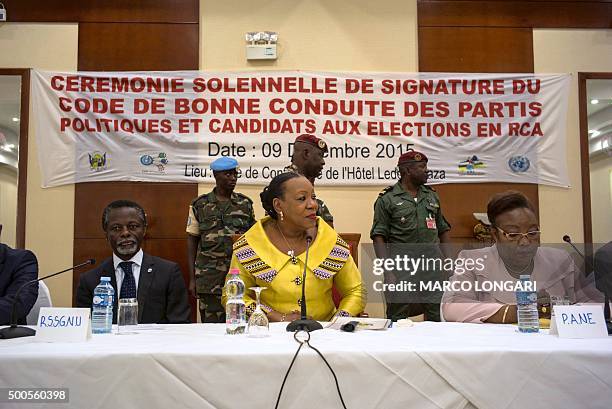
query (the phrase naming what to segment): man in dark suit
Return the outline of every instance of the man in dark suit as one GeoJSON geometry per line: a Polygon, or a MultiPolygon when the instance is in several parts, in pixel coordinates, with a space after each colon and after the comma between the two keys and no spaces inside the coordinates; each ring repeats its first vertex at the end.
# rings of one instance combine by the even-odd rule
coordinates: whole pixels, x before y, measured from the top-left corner
{"type": "Polygon", "coordinates": [[[142,207],[133,201],[119,200],[109,204],[104,211],[102,219],[102,226],[113,252],[113,256],[103,261],[100,266],[81,275],[76,298],[76,306],[91,308],[94,289],[100,282],[101,276],[110,276],[112,285],[115,290],[115,296],[113,308],[113,322],[117,321],[117,299],[122,298],[138,298],[138,323],[190,323],[190,309],[185,285],[180,268],[176,263],[144,253],[140,247],[147,228],[146,215],[142,207]]]}
{"type": "MultiPolygon", "coordinates": [[[[15,294],[22,285],[27,282],[38,278],[38,265],[36,257],[31,251],[18,249],[14,249],[4,244],[0,243],[0,325],[6,325],[10,324],[13,302],[15,294]]],[[[19,299],[16,305],[16,309],[18,324],[26,324],[26,316],[32,308],[36,301],[38,296],[38,286],[33,284],[24,288],[19,295],[19,299]]],[[[0,225],[0,234],[2,230],[2,225],[0,225]]]]}

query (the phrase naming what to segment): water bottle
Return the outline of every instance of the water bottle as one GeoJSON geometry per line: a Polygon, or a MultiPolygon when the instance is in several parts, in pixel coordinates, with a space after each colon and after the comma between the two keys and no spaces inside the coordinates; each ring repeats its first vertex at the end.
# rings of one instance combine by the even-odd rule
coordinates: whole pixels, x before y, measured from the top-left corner
{"type": "Polygon", "coordinates": [[[92,333],[96,334],[111,333],[113,317],[113,305],[115,292],[110,282],[110,277],[101,277],[100,283],[94,290],[92,317],[92,333]]]}
{"type": "Polygon", "coordinates": [[[245,290],[245,285],[239,275],[239,269],[231,269],[229,273],[230,277],[227,282],[225,288],[227,300],[226,305],[226,334],[239,334],[244,333],[246,326],[246,320],[245,305],[243,297],[245,290]]]}
{"type": "Polygon", "coordinates": [[[537,294],[534,287],[528,287],[534,284],[530,282],[530,275],[521,275],[520,278],[522,288],[516,291],[517,306],[518,328],[520,332],[527,333],[539,332],[539,322],[537,306],[537,294]]]}

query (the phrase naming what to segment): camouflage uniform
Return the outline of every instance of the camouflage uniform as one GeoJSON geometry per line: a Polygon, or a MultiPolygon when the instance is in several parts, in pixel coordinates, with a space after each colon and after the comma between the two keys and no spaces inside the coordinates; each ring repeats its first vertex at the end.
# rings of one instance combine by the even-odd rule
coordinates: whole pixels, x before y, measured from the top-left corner
{"type": "Polygon", "coordinates": [[[218,200],[214,191],[200,196],[192,202],[186,231],[191,235],[200,237],[195,264],[196,293],[199,298],[202,322],[225,322],[225,312],[221,302],[222,289],[224,285],[225,277],[229,269],[233,247],[232,235],[245,233],[255,222],[252,200],[243,194],[233,192],[229,201],[222,202],[218,200]]]}
{"type": "MultiPolygon", "coordinates": [[[[412,194],[404,190],[400,182],[388,187],[381,192],[374,206],[374,217],[370,237],[382,236],[388,244],[389,252],[388,257],[394,257],[398,254],[404,255],[408,252],[411,257],[438,257],[442,256],[439,246],[439,235],[451,228],[442,213],[439,196],[432,187],[422,185],[418,188],[416,201],[412,194]],[[409,248],[399,244],[412,244],[409,248]],[[427,219],[431,220],[428,228],[427,219]]],[[[424,309],[429,320],[440,321],[439,302],[439,294],[428,295],[420,294],[413,294],[419,297],[421,301],[434,301],[426,303],[414,304],[403,302],[391,302],[393,296],[387,297],[387,317],[396,320],[421,313],[418,308],[424,309]]],[[[397,272],[395,274],[397,281],[406,280],[437,280],[441,278],[441,271],[420,271],[412,277],[408,277],[404,274],[397,272]]],[[[406,301],[406,293],[401,301],[406,301]]]]}
{"type": "MultiPolygon", "coordinates": [[[[318,216],[319,216],[330,225],[333,225],[333,217],[329,209],[323,201],[317,197],[318,208],[316,214],[318,216]]],[[[286,172],[291,172],[300,173],[295,165],[291,164],[283,169],[285,173],[286,172]]]]}

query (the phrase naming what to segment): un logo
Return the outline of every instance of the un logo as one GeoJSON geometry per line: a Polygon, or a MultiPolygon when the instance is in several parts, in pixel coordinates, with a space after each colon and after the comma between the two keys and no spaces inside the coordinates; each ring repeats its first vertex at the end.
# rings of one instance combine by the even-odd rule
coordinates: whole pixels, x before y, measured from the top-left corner
{"type": "Polygon", "coordinates": [[[153,163],[153,159],[152,156],[148,155],[142,155],[140,158],[140,163],[145,166],[149,166],[153,163]]]}
{"type": "Polygon", "coordinates": [[[527,171],[530,167],[530,163],[529,159],[525,156],[519,155],[515,156],[514,156],[509,159],[508,164],[511,170],[516,173],[523,173],[527,171]]]}

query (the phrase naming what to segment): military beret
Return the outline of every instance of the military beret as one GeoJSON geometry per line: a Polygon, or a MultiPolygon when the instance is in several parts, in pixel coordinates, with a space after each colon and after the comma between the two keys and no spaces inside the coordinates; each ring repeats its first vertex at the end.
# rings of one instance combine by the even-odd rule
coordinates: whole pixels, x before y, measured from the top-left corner
{"type": "Polygon", "coordinates": [[[428,162],[428,159],[425,154],[410,149],[405,153],[401,155],[398,161],[398,166],[405,163],[428,162]]]}
{"type": "Polygon", "coordinates": [[[315,146],[320,149],[324,152],[327,152],[328,150],[326,143],[321,139],[311,134],[301,134],[296,138],[295,142],[301,142],[309,144],[315,146]]]}
{"type": "Polygon", "coordinates": [[[214,171],[223,171],[235,169],[238,167],[238,163],[236,159],[228,157],[220,157],[211,163],[210,168],[214,171]]]}

